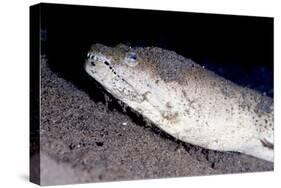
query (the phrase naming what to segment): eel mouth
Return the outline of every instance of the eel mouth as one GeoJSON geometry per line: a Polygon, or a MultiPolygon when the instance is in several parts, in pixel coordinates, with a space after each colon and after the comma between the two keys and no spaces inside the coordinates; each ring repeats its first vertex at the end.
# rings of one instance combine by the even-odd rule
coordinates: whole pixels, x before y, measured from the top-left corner
{"type": "MultiPolygon", "coordinates": [[[[111,61],[111,58],[107,58],[107,57],[101,54],[91,53],[89,53],[88,56],[85,66],[86,72],[87,72],[97,81],[110,93],[117,98],[126,99],[136,102],[140,103],[143,102],[144,98],[141,92],[136,88],[135,88],[134,84],[127,80],[120,74],[119,74],[114,66],[111,61]]],[[[131,62],[130,63],[134,62],[134,67],[137,63],[135,61],[135,54],[131,54],[130,58],[129,58],[131,62]]]]}
{"type": "MultiPolygon", "coordinates": [[[[111,65],[111,68],[106,68],[107,70],[103,73],[99,73],[99,71],[96,71],[92,69],[85,70],[91,75],[92,79],[93,78],[101,84],[108,92],[112,94],[115,98],[120,99],[130,98],[130,100],[136,101],[140,103],[144,100],[143,96],[131,83],[126,80],[116,72],[114,68],[111,65]],[[105,84],[104,82],[105,80],[109,81],[110,79],[110,85],[105,84]],[[114,74],[114,75],[111,79],[107,78],[110,74],[114,74]],[[116,82],[120,82],[117,85],[116,82]],[[128,96],[132,95],[131,96],[131,97],[128,96]]],[[[90,63],[92,62],[87,62],[90,63]]]]}

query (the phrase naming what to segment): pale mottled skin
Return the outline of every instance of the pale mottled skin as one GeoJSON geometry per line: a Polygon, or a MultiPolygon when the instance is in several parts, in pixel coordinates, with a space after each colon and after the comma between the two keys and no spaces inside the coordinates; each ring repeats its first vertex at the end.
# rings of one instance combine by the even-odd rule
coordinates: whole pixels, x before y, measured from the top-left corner
{"type": "Polygon", "coordinates": [[[223,151],[236,151],[251,155],[269,161],[273,161],[273,100],[253,90],[241,87],[205,69],[191,60],[179,55],[174,52],[155,47],[137,48],[133,48],[123,45],[119,45],[115,47],[109,47],[99,44],[94,44],[88,54],[85,66],[86,71],[102,85],[111,94],[150,120],[157,126],[169,134],[183,141],[206,148],[223,151]]]}

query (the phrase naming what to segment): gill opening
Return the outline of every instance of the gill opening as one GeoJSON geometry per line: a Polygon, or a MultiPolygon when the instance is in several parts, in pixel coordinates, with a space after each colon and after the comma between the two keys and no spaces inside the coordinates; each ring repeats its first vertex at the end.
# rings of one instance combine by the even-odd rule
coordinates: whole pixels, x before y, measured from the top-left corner
{"type": "Polygon", "coordinates": [[[273,150],[274,149],[274,145],[275,144],[271,143],[265,139],[261,139],[260,141],[264,147],[266,147],[273,150]]]}

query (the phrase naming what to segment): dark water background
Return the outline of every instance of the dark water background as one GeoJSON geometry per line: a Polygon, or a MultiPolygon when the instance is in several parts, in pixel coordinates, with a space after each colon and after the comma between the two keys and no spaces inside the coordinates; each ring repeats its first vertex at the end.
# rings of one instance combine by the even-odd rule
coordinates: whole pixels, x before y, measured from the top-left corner
{"type": "Polygon", "coordinates": [[[108,45],[115,45],[119,43],[124,43],[133,46],[156,46],[175,51],[180,54],[191,59],[222,76],[239,84],[245,86],[255,89],[269,96],[273,97],[273,18],[241,16],[206,14],[174,12],[128,9],[81,6],[71,6],[42,4],[41,9],[41,37],[42,43],[41,54],[47,54],[52,68],[69,80],[81,84],[87,78],[80,78],[86,75],[82,65],[84,63],[87,52],[92,43],[100,43],[108,45]]]}

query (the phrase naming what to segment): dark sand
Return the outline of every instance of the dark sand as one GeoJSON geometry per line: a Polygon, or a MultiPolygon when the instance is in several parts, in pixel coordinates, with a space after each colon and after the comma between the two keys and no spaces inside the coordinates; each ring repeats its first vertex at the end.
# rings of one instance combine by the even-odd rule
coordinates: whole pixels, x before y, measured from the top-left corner
{"type": "Polygon", "coordinates": [[[212,151],[178,141],[153,126],[146,124],[144,120],[129,110],[123,111],[120,105],[109,95],[99,88],[93,79],[91,82],[93,89],[84,90],[76,84],[66,79],[61,75],[50,69],[48,63],[42,60],[41,67],[41,128],[40,132],[41,146],[41,184],[45,185],[88,182],[107,181],[126,180],[150,178],[156,178],[218,174],[248,172],[269,171],[273,170],[273,164],[271,163],[238,153],[212,151]]]}

